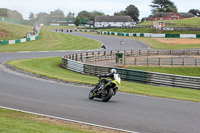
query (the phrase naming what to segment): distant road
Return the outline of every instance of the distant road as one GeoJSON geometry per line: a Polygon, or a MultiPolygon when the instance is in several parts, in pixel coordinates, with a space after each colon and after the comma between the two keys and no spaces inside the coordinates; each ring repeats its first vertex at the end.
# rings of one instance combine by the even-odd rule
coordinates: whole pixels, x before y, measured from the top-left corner
{"type": "Polygon", "coordinates": [[[149,46],[142,42],[137,40],[126,38],[119,37],[113,36],[108,36],[95,34],[91,34],[75,32],[64,32],[72,35],[75,35],[83,37],[92,38],[92,39],[99,40],[99,41],[104,43],[108,46],[107,49],[108,50],[120,50],[120,42],[123,41],[123,44],[121,46],[121,50],[132,50],[143,49],[141,50],[149,49],[149,46]]]}

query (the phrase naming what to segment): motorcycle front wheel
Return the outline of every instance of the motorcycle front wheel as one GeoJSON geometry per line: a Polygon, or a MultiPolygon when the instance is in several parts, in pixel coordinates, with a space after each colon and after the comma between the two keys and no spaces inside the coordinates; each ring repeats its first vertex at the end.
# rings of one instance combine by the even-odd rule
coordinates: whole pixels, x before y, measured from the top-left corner
{"type": "Polygon", "coordinates": [[[93,99],[94,97],[93,91],[90,91],[88,97],[90,98],[88,99],[93,99]]]}
{"type": "Polygon", "coordinates": [[[108,102],[111,98],[113,94],[113,89],[110,89],[106,90],[104,95],[102,97],[102,101],[104,102],[108,102]]]}

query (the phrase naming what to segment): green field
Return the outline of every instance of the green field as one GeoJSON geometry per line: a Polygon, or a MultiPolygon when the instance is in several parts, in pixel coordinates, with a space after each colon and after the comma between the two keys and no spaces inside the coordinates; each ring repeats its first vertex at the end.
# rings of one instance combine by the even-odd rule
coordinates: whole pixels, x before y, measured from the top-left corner
{"type": "Polygon", "coordinates": [[[1,40],[11,40],[20,39],[26,37],[27,32],[31,32],[33,28],[33,26],[23,25],[17,24],[13,24],[0,21],[0,35],[1,35],[2,31],[5,35],[5,36],[0,36],[0,41],[1,40]]]}
{"type": "MultiPolygon", "coordinates": [[[[52,78],[59,79],[67,81],[80,83],[89,84],[96,84],[98,80],[98,78],[96,77],[84,75],[59,67],[61,63],[61,57],[55,57],[53,58],[39,58],[35,59],[17,60],[9,62],[8,64],[12,65],[20,69],[40,75],[45,76],[52,78]]],[[[120,91],[137,94],[139,94],[151,96],[162,97],[176,99],[193,101],[197,101],[200,102],[200,91],[198,90],[180,88],[162,87],[136,83],[132,82],[122,81],[122,85],[120,89],[120,91]]]]}
{"type": "Polygon", "coordinates": [[[156,72],[170,74],[180,75],[189,76],[200,77],[200,67],[127,67],[125,68],[132,69],[145,71],[156,72]]]}
{"type": "Polygon", "coordinates": [[[85,125],[77,124],[79,123],[66,122],[48,118],[46,117],[39,116],[33,115],[28,114],[14,111],[3,109],[0,108],[0,132],[3,133],[98,133],[108,133],[112,132],[113,133],[114,131],[101,128],[94,127],[85,125]]]}
{"type": "MultiPolygon", "coordinates": [[[[180,25],[182,24],[188,25],[192,25],[200,27],[200,17],[196,17],[192,18],[188,18],[179,20],[161,20],[167,23],[171,23],[176,24],[181,26],[178,26],[178,27],[182,26],[181,27],[186,27],[183,25],[183,26],[180,25]]],[[[139,24],[136,25],[138,26],[152,26],[154,21],[145,21],[147,22],[143,22],[139,24]]]]}
{"type": "Polygon", "coordinates": [[[101,47],[101,43],[98,41],[91,39],[75,36],[70,35],[62,33],[51,32],[51,30],[58,28],[70,28],[68,27],[60,27],[50,26],[46,26],[41,29],[40,39],[36,41],[33,41],[24,43],[20,43],[12,45],[6,45],[0,46],[0,52],[11,51],[11,52],[22,51],[48,51],[67,50],[83,50],[94,49],[98,49],[101,47]]]}

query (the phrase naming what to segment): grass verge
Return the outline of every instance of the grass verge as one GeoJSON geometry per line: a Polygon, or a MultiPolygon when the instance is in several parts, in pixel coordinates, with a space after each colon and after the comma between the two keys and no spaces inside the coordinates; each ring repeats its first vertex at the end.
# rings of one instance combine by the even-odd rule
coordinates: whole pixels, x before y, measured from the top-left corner
{"type": "Polygon", "coordinates": [[[24,43],[20,43],[12,45],[6,45],[0,46],[0,52],[5,52],[10,51],[8,52],[23,51],[48,51],[67,50],[82,50],[95,49],[99,49],[101,45],[101,43],[100,42],[95,40],[77,36],[70,35],[62,33],[51,32],[51,30],[58,28],[69,28],[67,27],[44,26],[41,30],[40,39],[36,41],[33,41],[24,43]]]}
{"type": "Polygon", "coordinates": [[[181,75],[185,76],[189,76],[200,77],[200,67],[136,67],[126,66],[126,68],[131,69],[146,71],[155,72],[170,74],[181,75]]]}
{"type": "Polygon", "coordinates": [[[114,133],[114,131],[96,127],[86,125],[75,123],[53,119],[45,117],[28,114],[20,112],[3,109],[0,108],[0,132],[3,133],[47,133],[97,133],[95,132],[102,133],[110,133],[110,132],[114,133]]]}
{"type": "MultiPolygon", "coordinates": [[[[7,64],[12,65],[20,69],[33,73],[40,75],[46,76],[52,78],[69,81],[72,82],[82,83],[91,84],[96,84],[97,80],[98,80],[97,77],[89,76],[81,74],[64,69],[58,66],[61,64],[61,57],[53,57],[49,58],[37,58],[33,59],[17,60],[9,62],[7,64]]],[[[200,102],[200,91],[198,90],[180,88],[162,87],[136,83],[132,82],[122,81],[122,85],[120,89],[120,91],[125,92],[144,95],[160,97],[167,98],[183,100],[200,102]]]]}
{"type": "Polygon", "coordinates": [[[164,34],[199,34],[199,31],[158,31],[154,29],[150,28],[127,28],[123,29],[119,28],[113,28],[111,29],[99,29],[97,30],[103,31],[107,31],[118,32],[133,33],[149,33],[164,34]]]}

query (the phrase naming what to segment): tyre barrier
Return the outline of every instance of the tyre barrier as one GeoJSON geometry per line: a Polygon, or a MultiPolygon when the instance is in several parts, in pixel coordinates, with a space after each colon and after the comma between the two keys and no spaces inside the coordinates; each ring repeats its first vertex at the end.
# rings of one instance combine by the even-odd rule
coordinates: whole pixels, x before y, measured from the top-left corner
{"type": "MultiPolygon", "coordinates": [[[[200,89],[200,77],[184,76],[169,74],[167,74],[152,72],[136,70],[122,68],[114,67],[101,66],[97,65],[88,64],[84,62],[84,58],[86,57],[95,56],[93,55],[103,56],[107,55],[109,56],[114,53],[113,51],[104,51],[102,52],[91,52],[67,55],[62,57],[62,66],[67,69],[80,73],[90,75],[94,75],[105,74],[109,73],[112,68],[116,69],[122,79],[127,81],[136,82],[147,84],[151,84],[161,86],[177,87],[184,88],[196,89],[200,89]]],[[[144,51],[140,50],[141,55],[145,53],[163,53],[163,55],[167,53],[173,54],[174,53],[185,53],[190,52],[188,53],[199,55],[199,53],[194,51],[170,51],[144,51]]],[[[132,53],[135,50],[131,50],[132,53]]],[[[120,51],[115,51],[115,52],[119,52],[120,51]]]]}

